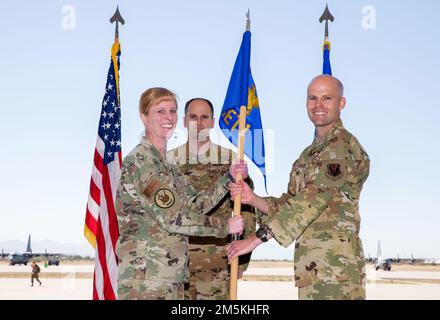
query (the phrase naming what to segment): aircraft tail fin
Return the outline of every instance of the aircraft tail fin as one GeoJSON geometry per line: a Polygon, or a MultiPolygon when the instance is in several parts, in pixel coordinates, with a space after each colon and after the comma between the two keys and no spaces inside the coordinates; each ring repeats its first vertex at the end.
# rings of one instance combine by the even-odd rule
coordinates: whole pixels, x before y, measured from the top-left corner
{"type": "Polygon", "coordinates": [[[31,235],[29,234],[27,246],[26,252],[32,253],[31,244],[31,235]]]}
{"type": "Polygon", "coordinates": [[[381,244],[380,240],[378,240],[377,255],[378,258],[382,256],[381,249],[381,244]]]}

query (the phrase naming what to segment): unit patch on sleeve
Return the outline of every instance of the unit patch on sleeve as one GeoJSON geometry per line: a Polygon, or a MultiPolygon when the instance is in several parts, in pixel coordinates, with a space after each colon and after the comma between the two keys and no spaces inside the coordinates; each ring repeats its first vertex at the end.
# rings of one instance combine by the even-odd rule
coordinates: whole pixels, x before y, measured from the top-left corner
{"type": "Polygon", "coordinates": [[[172,191],[168,189],[163,188],[161,189],[160,189],[155,193],[154,198],[155,204],[161,208],[162,208],[166,209],[172,207],[175,202],[175,197],[172,191]]]}

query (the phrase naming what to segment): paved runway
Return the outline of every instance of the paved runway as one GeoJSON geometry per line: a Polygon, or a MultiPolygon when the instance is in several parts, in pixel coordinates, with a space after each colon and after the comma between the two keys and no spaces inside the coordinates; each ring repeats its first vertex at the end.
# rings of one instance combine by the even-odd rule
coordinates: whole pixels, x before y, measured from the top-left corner
{"type": "MultiPolygon", "coordinates": [[[[13,266],[0,265],[0,300],[9,299],[29,299],[78,300],[91,299],[93,265],[52,266],[47,268],[42,267],[41,279],[44,285],[30,287],[30,266],[13,266]],[[45,278],[45,275],[60,273],[61,278],[45,278]],[[77,279],[77,273],[89,275],[89,279],[77,279]]],[[[367,299],[381,300],[396,299],[410,300],[425,299],[440,300],[440,271],[412,271],[408,270],[386,271],[375,271],[371,265],[367,267],[367,299]]],[[[238,298],[253,300],[292,300],[297,299],[297,290],[293,283],[289,281],[239,281],[238,288],[238,298]]],[[[274,275],[283,276],[293,276],[293,268],[250,268],[245,275],[259,276],[257,275],[268,276],[274,275]]]]}
{"type": "MultiPolygon", "coordinates": [[[[94,265],[90,264],[80,265],[66,265],[62,264],[62,262],[60,266],[52,266],[44,267],[44,264],[40,263],[38,265],[40,266],[42,274],[45,272],[67,273],[74,272],[88,273],[93,273],[94,269],[94,265]]],[[[29,273],[30,275],[31,270],[31,266],[29,265],[26,266],[22,265],[9,266],[9,265],[4,264],[0,266],[0,278],[2,273],[8,273],[12,272],[17,273],[29,273]]]]}

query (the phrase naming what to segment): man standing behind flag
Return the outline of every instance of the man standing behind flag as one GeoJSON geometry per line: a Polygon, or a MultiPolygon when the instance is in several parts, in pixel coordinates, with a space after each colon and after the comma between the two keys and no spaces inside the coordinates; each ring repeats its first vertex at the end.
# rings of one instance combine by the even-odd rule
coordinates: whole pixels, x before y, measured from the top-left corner
{"type": "Polygon", "coordinates": [[[362,244],[359,234],[360,229],[359,200],[362,187],[369,174],[369,157],[356,138],[345,129],[340,118],[340,114],[346,102],[343,92],[343,84],[337,79],[328,75],[322,75],[314,78],[309,85],[307,92],[307,113],[315,128],[315,135],[313,143],[303,151],[298,160],[293,163],[287,192],[280,197],[258,197],[243,181],[239,184],[231,184],[231,193],[234,198],[241,192],[241,201],[252,205],[265,214],[261,216],[260,226],[254,237],[231,243],[228,252],[230,260],[255,248],[272,237],[282,246],[287,247],[296,241],[294,258],[295,284],[299,288],[298,293],[299,299],[365,299],[365,265],[362,244]]]}
{"type": "MultiPolygon", "coordinates": [[[[211,142],[209,134],[214,125],[214,109],[212,104],[209,100],[202,98],[195,98],[188,101],[185,106],[184,126],[188,131],[188,141],[179,147],[168,152],[167,158],[178,166],[193,188],[199,193],[203,193],[208,186],[212,185],[226,173],[236,156],[234,152],[211,142]]],[[[189,236],[189,262],[190,280],[188,285],[185,289],[185,299],[196,300],[229,300],[230,267],[228,263],[225,247],[230,241],[230,237],[220,238],[189,236]]],[[[226,219],[231,216],[233,204],[229,197],[225,197],[210,211],[205,215],[226,219]]],[[[256,219],[252,207],[244,205],[242,209],[242,215],[245,221],[244,238],[251,236],[255,231],[256,219]]],[[[249,264],[251,253],[240,257],[239,266],[241,275],[249,264]]],[[[252,186],[252,182],[249,177],[245,181],[252,186]]]]}
{"type": "Polygon", "coordinates": [[[118,294],[120,299],[184,299],[184,283],[189,281],[188,263],[188,235],[224,238],[228,234],[243,233],[243,219],[238,217],[226,219],[206,215],[229,191],[226,186],[231,174],[234,178],[238,172],[248,176],[245,164],[232,164],[229,171],[203,192],[198,194],[187,182],[180,170],[166,160],[167,143],[175,128],[177,120],[177,99],[174,93],[164,88],[150,88],[141,95],[139,106],[139,114],[145,129],[145,135],[137,146],[124,158],[121,179],[117,192],[115,205],[120,228],[120,236],[117,246],[117,253],[120,260],[118,271],[118,294]]]}
{"type": "Polygon", "coordinates": [[[125,23],[117,9],[110,22],[116,22],[115,33],[115,40],[111,50],[111,61],[107,79],[100,118],[93,163],[92,175],[90,185],[90,192],[87,205],[84,232],[85,237],[95,249],[95,263],[93,289],[93,300],[115,300],[117,296],[116,292],[117,282],[117,258],[115,252],[116,242],[119,236],[118,225],[114,205],[114,199],[121,172],[122,157],[121,152],[121,122],[119,76],[119,67],[120,47],[118,29],[118,23],[125,23]]]}

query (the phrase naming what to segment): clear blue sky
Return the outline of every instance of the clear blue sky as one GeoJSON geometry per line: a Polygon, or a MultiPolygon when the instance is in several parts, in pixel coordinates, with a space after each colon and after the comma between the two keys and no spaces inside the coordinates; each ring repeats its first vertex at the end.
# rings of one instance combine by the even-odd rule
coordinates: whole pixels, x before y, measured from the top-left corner
{"type": "MultiPolygon", "coordinates": [[[[305,112],[305,90],[310,79],[321,72],[323,28],[318,22],[326,1],[259,1],[255,0],[203,1],[120,1],[2,1],[0,34],[2,67],[0,80],[2,124],[0,130],[3,139],[1,163],[3,170],[0,192],[1,240],[26,240],[29,232],[35,241],[46,239],[69,243],[86,243],[82,233],[98,121],[115,28],[108,22],[118,3],[126,24],[119,29],[122,47],[120,79],[122,110],[122,141],[124,155],[137,144],[143,129],[137,113],[138,97],[147,87],[164,86],[175,91],[180,96],[180,108],[190,97],[203,96],[213,100],[218,118],[245,26],[245,13],[250,7],[252,22],[252,71],[259,95],[263,124],[275,139],[267,141],[267,162],[272,166],[268,176],[269,195],[279,195],[286,190],[291,164],[313,139],[313,127],[305,112]],[[66,30],[62,26],[64,5],[73,5],[76,15],[76,29],[66,30]]],[[[382,239],[382,254],[390,256],[440,257],[440,176],[438,132],[435,128],[440,118],[440,77],[438,16],[440,5],[439,1],[357,1],[329,0],[329,6],[336,19],[330,26],[332,72],[344,82],[348,104],[342,115],[345,125],[359,139],[371,157],[371,172],[361,197],[361,232],[366,254],[375,255],[377,240],[382,239]],[[362,7],[372,5],[376,11],[376,29],[363,29],[362,7]]],[[[275,244],[258,247],[255,258],[292,258],[293,249],[284,249],[275,244]]],[[[252,170],[259,195],[264,193],[262,177],[252,170]]],[[[170,147],[184,141],[185,135],[181,127],[170,147]]]]}

